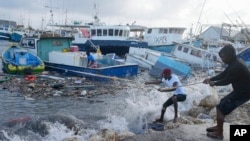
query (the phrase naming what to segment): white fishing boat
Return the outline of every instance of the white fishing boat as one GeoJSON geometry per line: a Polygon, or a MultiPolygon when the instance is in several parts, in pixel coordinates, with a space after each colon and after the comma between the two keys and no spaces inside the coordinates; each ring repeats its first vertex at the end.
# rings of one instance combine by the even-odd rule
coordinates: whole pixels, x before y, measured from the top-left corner
{"type": "Polygon", "coordinates": [[[180,59],[186,60],[189,64],[191,66],[194,68],[208,69],[212,69],[221,66],[222,61],[218,55],[218,50],[207,50],[192,46],[192,45],[175,42],[175,46],[171,53],[171,54],[180,59]]]}
{"type": "Polygon", "coordinates": [[[159,51],[163,52],[170,53],[174,47],[174,43],[172,42],[180,42],[184,41],[183,34],[186,29],[187,28],[181,27],[150,27],[152,28],[147,28],[145,31],[143,41],[147,42],[150,49],[159,51]]]}

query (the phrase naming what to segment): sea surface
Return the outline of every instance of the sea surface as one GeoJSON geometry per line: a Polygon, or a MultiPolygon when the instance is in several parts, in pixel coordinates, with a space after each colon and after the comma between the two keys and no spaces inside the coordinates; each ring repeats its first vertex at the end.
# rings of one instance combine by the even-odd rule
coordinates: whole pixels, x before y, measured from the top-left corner
{"type": "MultiPolygon", "coordinates": [[[[168,98],[172,96],[171,92],[165,93],[157,91],[157,88],[162,87],[161,85],[144,85],[144,81],[155,80],[148,75],[148,71],[139,72],[138,76],[131,80],[122,82],[128,84],[122,89],[116,90],[115,87],[109,87],[115,90],[115,94],[105,94],[89,98],[61,97],[55,97],[37,100],[35,99],[26,99],[22,94],[15,92],[10,92],[6,90],[0,90],[0,140],[19,141],[60,141],[66,138],[75,136],[80,141],[87,141],[91,135],[96,133],[102,129],[111,129],[118,133],[125,131],[129,131],[138,134],[144,134],[144,129],[143,128],[145,124],[159,117],[162,105],[168,98]],[[69,127],[76,127],[78,132],[72,128],[69,127]]],[[[190,109],[193,105],[193,103],[199,101],[207,95],[211,94],[211,88],[207,85],[201,83],[201,80],[208,76],[201,75],[203,76],[197,76],[183,82],[188,95],[186,101],[179,104],[179,112],[184,112],[190,109]]],[[[165,120],[172,120],[174,108],[172,106],[167,109],[165,116],[165,120]]],[[[0,40],[0,53],[10,44],[9,42],[0,40]]]]}

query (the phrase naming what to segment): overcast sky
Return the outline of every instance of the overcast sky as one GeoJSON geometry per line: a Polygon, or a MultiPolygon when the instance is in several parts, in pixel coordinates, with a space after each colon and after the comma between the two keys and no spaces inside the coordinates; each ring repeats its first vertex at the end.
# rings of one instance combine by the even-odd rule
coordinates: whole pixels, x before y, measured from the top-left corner
{"type": "Polygon", "coordinates": [[[63,24],[66,20],[68,22],[75,20],[84,22],[88,22],[92,20],[95,13],[94,6],[95,2],[98,15],[101,21],[107,24],[132,24],[135,20],[137,25],[143,25],[149,27],[167,26],[192,28],[192,25],[194,30],[197,25],[206,24],[219,24],[224,23],[243,24],[241,23],[250,24],[250,7],[249,9],[250,1],[248,0],[0,0],[0,19],[4,19],[16,21],[19,24],[24,24],[26,27],[29,23],[34,28],[40,28],[42,25],[42,19],[44,19],[44,25],[47,24],[50,18],[50,10],[52,10],[54,15],[54,23],[63,24]]]}

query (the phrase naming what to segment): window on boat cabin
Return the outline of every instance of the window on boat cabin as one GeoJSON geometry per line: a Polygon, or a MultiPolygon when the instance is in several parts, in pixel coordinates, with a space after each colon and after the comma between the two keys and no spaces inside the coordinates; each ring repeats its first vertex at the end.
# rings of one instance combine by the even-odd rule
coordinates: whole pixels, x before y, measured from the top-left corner
{"type": "Polygon", "coordinates": [[[176,29],[178,30],[178,34],[183,34],[184,30],[182,29],[176,29]]]}
{"type": "Polygon", "coordinates": [[[118,36],[119,34],[119,30],[117,29],[115,29],[115,36],[118,36]]]}
{"type": "Polygon", "coordinates": [[[210,57],[211,59],[211,54],[209,53],[208,52],[205,56],[205,58],[209,59],[210,57]]]}
{"type": "Polygon", "coordinates": [[[119,32],[119,36],[121,36],[122,38],[123,34],[123,30],[120,30],[119,32]]]}
{"type": "Polygon", "coordinates": [[[109,36],[113,36],[114,35],[113,30],[114,29],[108,29],[108,34],[109,36]]]}
{"type": "Polygon", "coordinates": [[[174,34],[179,34],[180,33],[179,29],[175,28],[170,28],[169,31],[170,35],[171,33],[174,34]]]}
{"type": "Polygon", "coordinates": [[[194,56],[201,57],[202,57],[201,52],[202,51],[198,50],[192,49],[190,54],[194,56]]]}
{"type": "Polygon", "coordinates": [[[169,31],[170,35],[172,33],[174,33],[174,29],[172,28],[170,28],[169,31]]]}
{"type": "Polygon", "coordinates": [[[91,36],[96,36],[96,31],[97,30],[93,29],[91,31],[91,36]]]}
{"type": "Polygon", "coordinates": [[[186,47],[184,47],[183,52],[186,53],[190,50],[186,47]]]}
{"type": "Polygon", "coordinates": [[[102,29],[97,29],[97,36],[102,36],[102,29]]]}
{"type": "Polygon", "coordinates": [[[35,40],[33,39],[26,39],[21,41],[21,46],[25,48],[29,48],[34,49],[35,47],[35,40]]]}
{"type": "Polygon", "coordinates": [[[159,33],[163,33],[164,34],[168,33],[168,29],[164,28],[160,28],[159,31],[159,33]]]}
{"type": "Polygon", "coordinates": [[[153,33],[152,32],[152,29],[150,27],[147,32],[149,34],[153,33]]]}
{"type": "Polygon", "coordinates": [[[103,36],[107,36],[107,29],[103,29],[103,36]]]}
{"type": "Polygon", "coordinates": [[[34,40],[29,40],[28,43],[28,47],[31,48],[35,48],[35,44],[34,40]]]}
{"type": "Polygon", "coordinates": [[[178,47],[179,52],[180,51],[182,50],[182,46],[180,44],[178,47]]]}
{"type": "Polygon", "coordinates": [[[127,37],[129,37],[129,31],[127,30],[125,30],[124,36],[127,37]]]}

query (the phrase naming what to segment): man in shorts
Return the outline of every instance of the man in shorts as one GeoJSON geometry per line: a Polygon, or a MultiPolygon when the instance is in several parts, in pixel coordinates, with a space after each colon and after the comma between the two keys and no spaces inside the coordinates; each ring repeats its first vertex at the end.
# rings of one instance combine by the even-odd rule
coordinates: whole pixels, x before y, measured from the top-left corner
{"type": "Polygon", "coordinates": [[[223,98],[222,98],[220,102],[216,107],[217,115],[216,114],[217,125],[213,127],[207,128],[207,136],[218,139],[223,139],[223,125],[226,114],[227,115],[233,111],[235,109],[246,102],[250,99],[250,73],[246,65],[240,60],[236,57],[236,53],[235,48],[231,45],[226,45],[220,50],[219,55],[222,60],[227,66],[224,71],[217,75],[211,78],[207,78],[202,82],[211,86],[223,86],[227,85],[232,84],[233,91],[223,98]]]}
{"type": "Polygon", "coordinates": [[[173,96],[168,99],[163,105],[160,118],[155,121],[156,122],[163,122],[165,112],[167,107],[171,106],[169,105],[174,105],[174,109],[175,113],[173,121],[174,123],[177,122],[178,114],[178,106],[177,102],[182,102],[186,100],[186,93],[182,86],[182,85],[178,77],[174,74],[172,74],[171,69],[169,69],[167,68],[163,70],[162,75],[162,80],[155,81],[151,82],[145,82],[146,86],[148,84],[157,84],[164,83],[170,88],[163,88],[157,89],[161,92],[168,92],[173,91],[173,96]]]}

